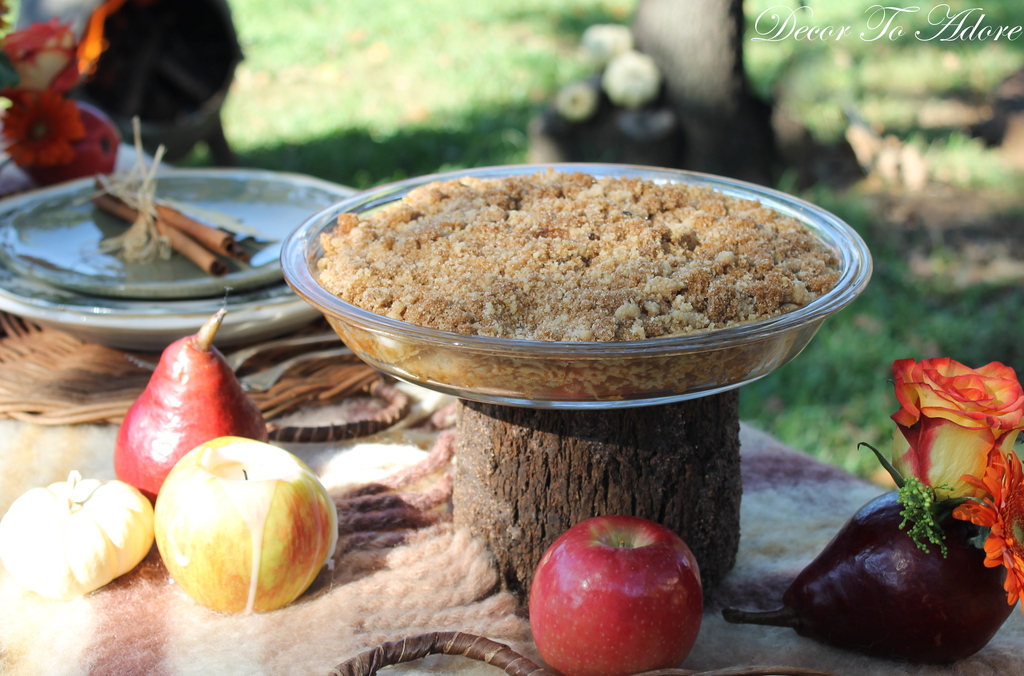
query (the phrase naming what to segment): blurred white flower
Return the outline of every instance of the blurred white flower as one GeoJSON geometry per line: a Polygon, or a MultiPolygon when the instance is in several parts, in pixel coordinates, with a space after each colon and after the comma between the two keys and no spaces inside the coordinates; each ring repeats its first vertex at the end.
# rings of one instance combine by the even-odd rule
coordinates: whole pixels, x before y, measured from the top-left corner
{"type": "Polygon", "coordinates": [[[613,104],[632,109],[638,108],[652,101],[658,96],[662,79],[662,75],[653,58],[645,54],[632,50],[617,56],[609,63],[602,76],[601,85],[613,104]]]}
{"type": "Polygon", "coordinates": [[[578,81],[569,84],[560,89],[554,100],[555,109],[561,117],[571,122],[583,122],[594,115],[598,107],[600,93],[595,83],[588,81],[578,81]]]}
{"type": "Polygon", "coordinates": [[[584,50],[590,59],[597,68],[603,68],[615,57],[633,49],[634,45],[632,30],[628,27],[618,24],[596,24],[587,28],[582,35],[581,43],[584,50]]]}

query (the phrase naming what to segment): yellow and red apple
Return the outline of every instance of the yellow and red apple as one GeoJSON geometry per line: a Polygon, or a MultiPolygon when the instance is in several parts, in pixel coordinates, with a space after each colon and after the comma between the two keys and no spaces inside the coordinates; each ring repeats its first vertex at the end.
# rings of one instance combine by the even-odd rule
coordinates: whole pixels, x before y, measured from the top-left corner
{"type": "Polygon", "coordinates": [[[688,546],[675,532],[655,522],[631,516],[608,515],[586,519],[564,532],[544,553],[535,572],[529,595],[529,619],[536,646],[546,664],[564,676],[624,676],[658,669],[679,667],[692,649],[699,631],[704,606],[697,562],[688,546]]]}
{"type": "Polygon", "coordinates": [[[338,537],[336,506],[315,474],[298,458],[284,449],[250,439],[226,436],[201,444],[186,454],[173,466],[162,487],[155,505],[154,527],[156,542],[165,566],[178,585],[199,604],[224,613],[269,611],[289,604],[306,590],[333,555],[338,537]]]}

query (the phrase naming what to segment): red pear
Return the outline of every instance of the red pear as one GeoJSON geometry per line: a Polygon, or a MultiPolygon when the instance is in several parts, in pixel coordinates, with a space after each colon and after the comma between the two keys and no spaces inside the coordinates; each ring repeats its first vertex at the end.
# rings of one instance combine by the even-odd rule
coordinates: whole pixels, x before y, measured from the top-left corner
{"type": "Polygon", "coordinates": [[[167,474],[182,456],[200,444],[222,436],[237,436],[267,442],[268,434],[263,414],[245,393],[221,352],[211,344],[226,312],[222,309],[212,316],[196,334],[179,339],[166,348],[146,388],[127,411],[115,441],[114,466],[117,478],[137,488],[154,502],[167,474]]]}
{"type": "Polygon", "coordinates": [[[730,622],[792,627],[798,634],[838,647],[889,659],[926,664],[946,664],[968,657],[987,645],[1014,609],[1007,603],[1004,589],[1005,569],[984,566],[985,553],[970,543],[978,533],[975,525],[948,517],[942,524],[947,552],[945,557],[935,545],[922,550],[903,529],[903,507],[895,491],[876,497],[855,514],[824,549],[795,579],[782,597],[782,609],[756,612],[727,607],[722,614],[730,622]]]}

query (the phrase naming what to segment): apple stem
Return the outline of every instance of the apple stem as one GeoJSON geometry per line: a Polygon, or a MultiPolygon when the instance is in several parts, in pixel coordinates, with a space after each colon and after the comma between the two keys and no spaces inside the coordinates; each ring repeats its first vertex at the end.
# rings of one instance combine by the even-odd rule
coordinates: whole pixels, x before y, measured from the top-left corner
{"type": "Polygon", "coordinates": [[[216,334],[226,314],[226,309],[222,308],[208,319],[195,335],[193,343],[195,349],[201,352],[209,352],[216,334]]]}
{"type": "Polygon", "coordinates": [[[243,474],[244,480],[248,481],[247,471],[244,469],[242,470],[243,474]]]}
{"type": "Polygon", "coordinates": [[[801,622],[792,607],[784,606],[778,609],[765,611],[750,611],[729,607],[722,610],[723,617],[727,622],[741,624],[751,624],[792,628],[797,628],[801,622]]]}

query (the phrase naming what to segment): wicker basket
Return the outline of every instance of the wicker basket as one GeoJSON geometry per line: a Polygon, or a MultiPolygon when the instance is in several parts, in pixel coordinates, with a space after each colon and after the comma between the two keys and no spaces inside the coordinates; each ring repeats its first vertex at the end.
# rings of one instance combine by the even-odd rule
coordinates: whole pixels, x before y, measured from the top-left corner
{"type": "MultiPolygon", "coordinates": [[[[64,332],[43,327],[11,314],[0,312],[0,416],[46,425],[120,423],[128,408],[144,389],[152,373],[145,363],[155,362],[159,355],[128,352],[85,342],[64,332]]],[[[410,405],[408,397],[387,383],[381,373],[352,356],[305,361],[288,370],[269,390],[249,394],[267,419],[272,441],[331,441],[373,434],[394,424],[406,416],[410,405]],[[341,424],[310,427],[277,425],[273,420],[303,407],[329,405],[357,395],[382,399],[382,405],[366,418],[341,424]]],[[[265,366],[281,355],[270,352],[244,366],[249,372],[265,366]]],[[[312,324],[299,332],[324,330],[323,326],[312,324]]]]}

